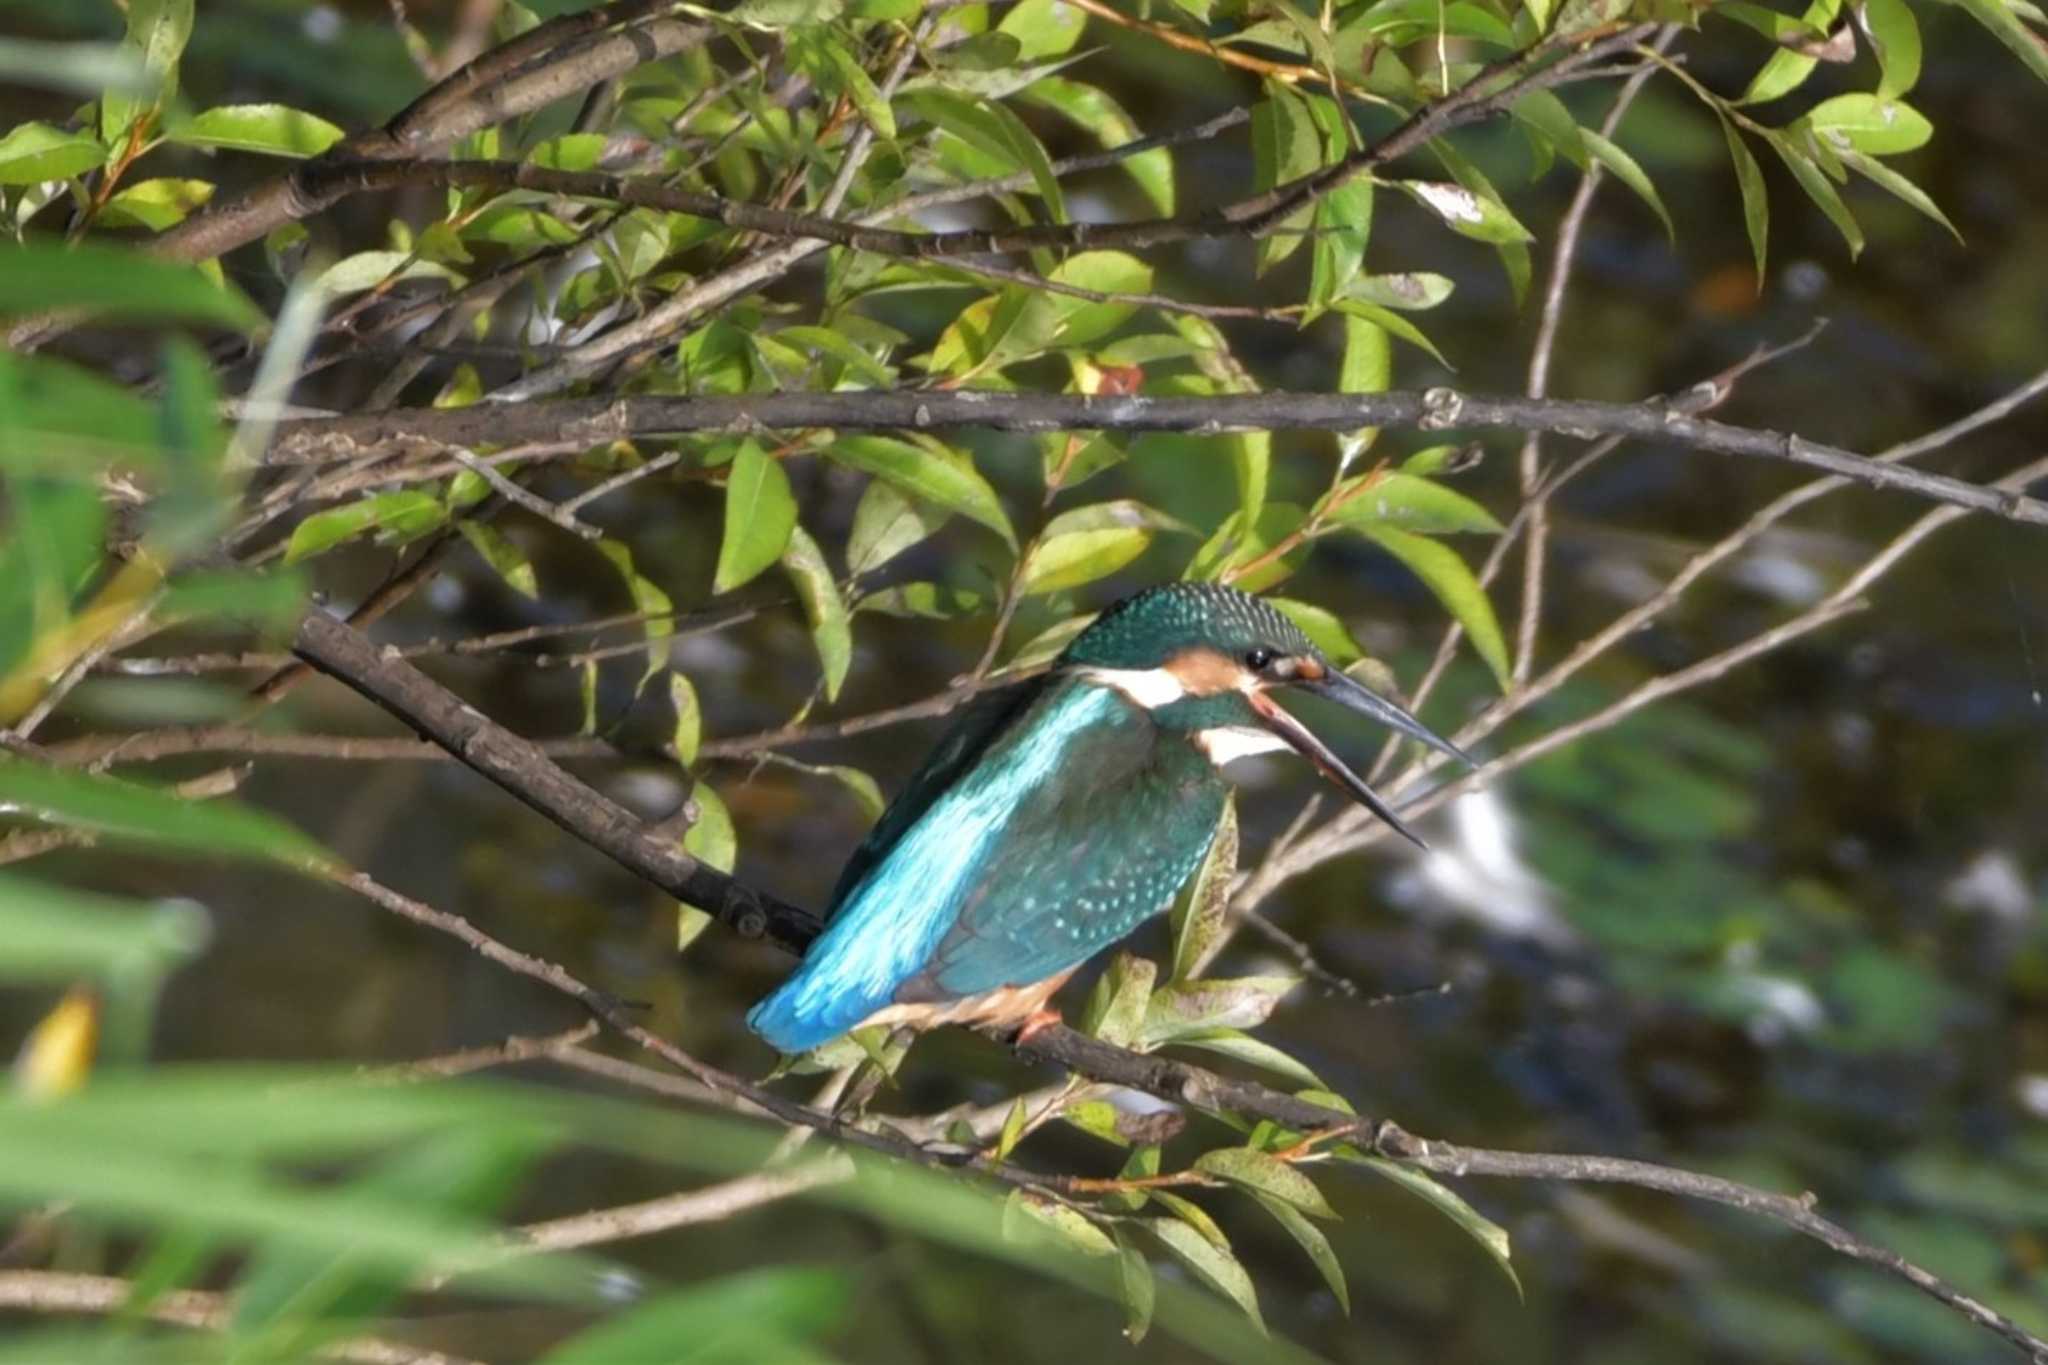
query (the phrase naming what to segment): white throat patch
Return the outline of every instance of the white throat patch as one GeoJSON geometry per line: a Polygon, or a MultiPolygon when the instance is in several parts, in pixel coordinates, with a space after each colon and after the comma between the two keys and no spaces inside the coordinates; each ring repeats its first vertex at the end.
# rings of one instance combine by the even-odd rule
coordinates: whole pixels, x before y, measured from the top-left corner
{"type": "Polygon", "coordinates": [[[1252,727],[1221,727],[1198,732],[1193,738],[1198,748],[1219,768],[1237,759],[1290,748],[1284,740],[1268,731],[1252,727]]]}
{"type": "Polygon", "coordinates": [[[1114,689],[1144,709],[1151,710],[1176,702],[1187,694],[1181,680],[1166,668],[1137,669],[1085,668],[1079,671],[1079,676],[1091,682],[1114,689]]]}

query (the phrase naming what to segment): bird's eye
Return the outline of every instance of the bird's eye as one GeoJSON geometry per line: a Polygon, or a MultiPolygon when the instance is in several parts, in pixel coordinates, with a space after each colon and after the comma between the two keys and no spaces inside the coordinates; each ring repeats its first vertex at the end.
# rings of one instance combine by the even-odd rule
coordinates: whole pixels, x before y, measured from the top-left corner
{"type": "Polygon", "coordinates": [[[1253,672],[1263,672],[1273,661],[1275,657],[1274,651],[1264,647],[1255,647],[1245,654],[1243,660],[1246,667],[1253,672]]]}

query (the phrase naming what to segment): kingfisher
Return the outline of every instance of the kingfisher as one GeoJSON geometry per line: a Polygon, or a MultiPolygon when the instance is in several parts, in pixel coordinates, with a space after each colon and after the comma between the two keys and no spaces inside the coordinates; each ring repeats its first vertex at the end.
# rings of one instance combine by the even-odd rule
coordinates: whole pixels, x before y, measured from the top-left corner
{"type": "Polygon", "coordinates": [[[748,1013],[750,1028],[783,1053],[805,1053],[859,1026],[965,1023],[1018,1028],[1022,1037],[1059,1020],[1048,1000],[1081,964],[1163,910],[1203,860],[1218,828],[1229,790],[1221,769],[1237,758],[1289,747],[1417,847],[1423,843],[1348,765],[1276,699],[1292,691],[1329,699],[1470,765],[1470,759],[1407,712],[1334,666],[1287,616],[1265,601],[1220,584],[1179,582],[1142,591],[1105,609],[1040,676],[986,692],[964,712],[852,856],[836,885],[824,929],[793,974],[748,1013]]]}

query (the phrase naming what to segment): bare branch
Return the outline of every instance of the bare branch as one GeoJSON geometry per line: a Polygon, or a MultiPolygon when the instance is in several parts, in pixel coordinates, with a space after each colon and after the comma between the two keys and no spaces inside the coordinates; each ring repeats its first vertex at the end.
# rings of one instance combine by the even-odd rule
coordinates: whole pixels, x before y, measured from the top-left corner
{"type": "MultiPolygon", "coordinates": [[[[0,1271],[0,1308],[49,1314],[102,1315],[127,1312],[138,1285],[117,1277],[38,1270],[0,1271]]],[[[201,1291],[172,1289],[154,1293],[143,1312],[153,1321],[216,1332],[228,1329],[234,1320],[234,1302],[231,1296],[201,1291]]],[[[467,1358],[371,1337],[355,1337],[321,1349],[320,1357],[365,1365],[482,1365],[467,1358]]]]}
{"type": "Polygon", "coordinates": [[[1348,431],[1364,426],[1403,427],[1434,432],[1494,427],[1581,436],[1622,435],[1718,454],[1774,460],[2031,524],[2048,525],[2048,503],[2011,491],[1992,489],[1778,432],[1734,426],[1691,414],[1683,400],[1625,404],[1473,394],[1442,387],[1363,394],[1272,392],[1207,396],[1025,394],[967,390],[905,390],[675,398],[644,396],[521,404],[481,404],[451,409],[412,409],[279,423],[274,461],[312,461],[415,440],[464,447],[547,438],[590,446],[637,436],[710,431],[740,433],[765,429],[918,430],[969,427],[1028,432],[1088,430],[1221,433],[1287,430],[1348,431]]]}

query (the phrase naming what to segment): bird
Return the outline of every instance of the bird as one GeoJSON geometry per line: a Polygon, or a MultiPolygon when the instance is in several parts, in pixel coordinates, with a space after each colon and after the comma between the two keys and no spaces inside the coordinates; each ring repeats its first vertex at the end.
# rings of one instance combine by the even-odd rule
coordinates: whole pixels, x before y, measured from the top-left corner
{"type": "Polygon", "coordinates": [[[1018,1029],[1020,1039],[1060,1020],[1048,1001],[1078,966],[1165,909],[1207,855],[1229,795],[1224,765],[1249,755],[1291,748],[1356,801],[1419,847],[1423,843],[1338,755],[1276,700],[1293,692],[1329,699],[1469,765],[1471,760],[1404,710],[1334,666],[1289,617],[1265,600],[1214,582],[1176,582],[1140,591],[1108,607],[1037,677],[986,691],[966,709],[852,855],[837,883],[824,926],[795,971],[747,1014],[749,1027],[783,1054],[806,1053],[860,1026],[969,1024],[1018,1029]]]}

